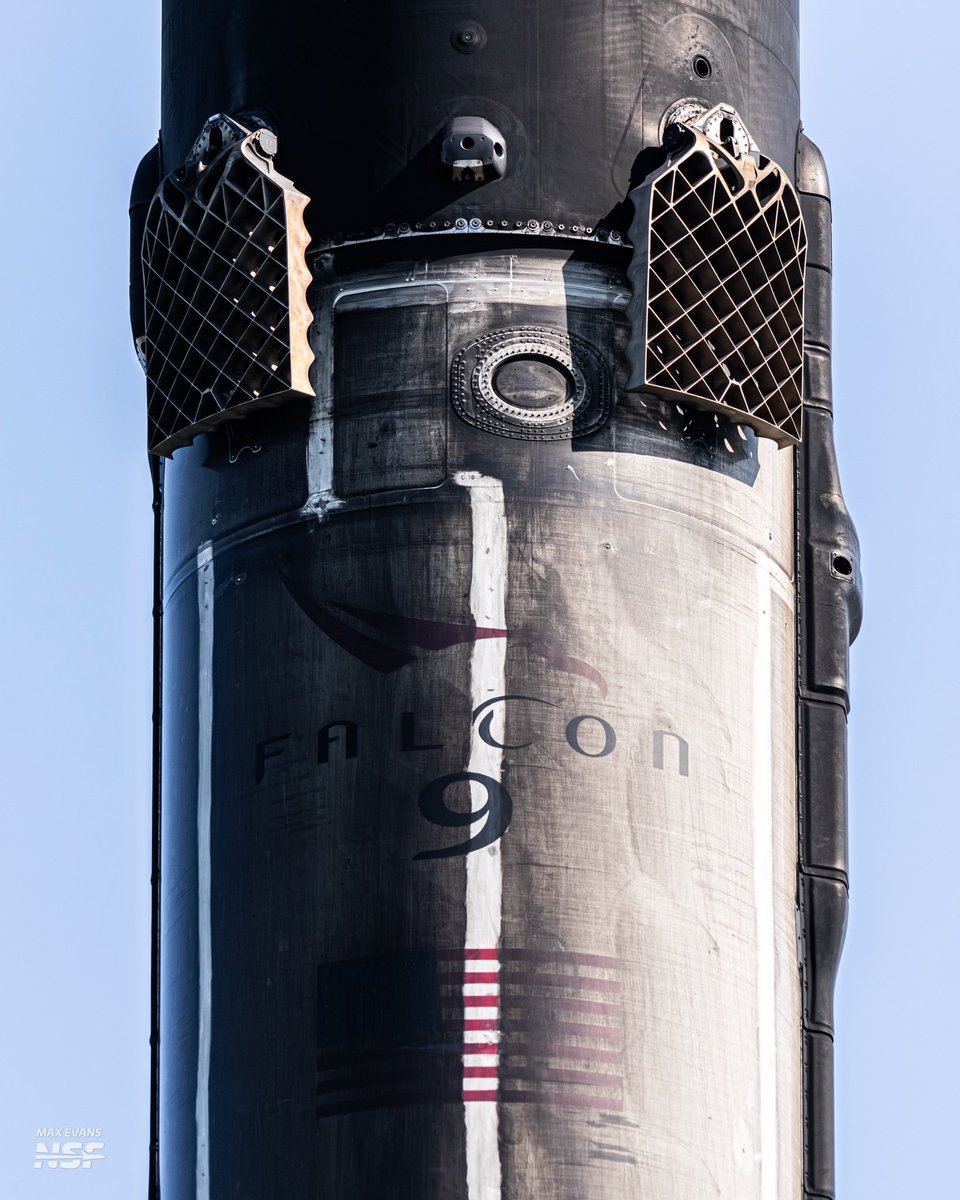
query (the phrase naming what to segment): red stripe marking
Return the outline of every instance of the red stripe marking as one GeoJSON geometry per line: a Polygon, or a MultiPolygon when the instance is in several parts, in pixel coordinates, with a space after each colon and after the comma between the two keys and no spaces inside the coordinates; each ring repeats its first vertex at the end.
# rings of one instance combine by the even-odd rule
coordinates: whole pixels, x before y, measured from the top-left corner
{"type": "Polygon", "coordinates": [[[466,948],[466,949],[438,951],[438,959],[442,962],[458,962],[480,960],[498,960],[501,952],[496,948],[466,948]]]}
{"type": "Polygon", "coordinates": [[[490,1097],[506,1103],[528,1103],[585,1108],[609,1112],[623,1112],[623,1100],[604,1097],[591,1097],[560,1092],[540,1092],[525,1090],[510,1091],[502,1090],[499,1095],[490,1097]]]}
{"type": "Polygon", "coordinates": [[[623,1084],[622,1076],[571,1069],[561,1069],[530,1065],[522,1067],[500,1064],[501,1079],[516,1081],[536,1081],[562,1083],[573,1085],[622,1090],[623,1084]]]}
{"type": "Polygon", "coordinates": [[[571,963],[584,966],[592,966],[612,970],[619,969],[622,965],[621,960],[613,957],[585,954],[565,953],[520,949],[502,949],[498,952],[502,961],[537,962],[555,964],[571,963]]]}
{"type": "Polygon", "coordinates": [[[500,997],[491,995],[470,995],[462,997],[464,1008],[481,1007],[498,1007],[500,1003],[500,997]]]}
{"type": "Polygon", "coordinates": [[[527,1045],[511,1041],[506,1043],[501,1043],[501,1051],[512,1063],[519,1057],[529,1060],[555,1058],[577,1060],[588,1063],[606,1063],[623,1065],[623,1053],[619,1050],[602,1050],[591,1047],[580,1047],[558,1044],[543,1044],[527,1045]]]}
{"type": "Polygon", "coordinates": [[[499,1020],[496,1018],[471,1018],[456,1023],[450,1022],[460,1027],[465,1031],[495,1031],[499,1029],[499,1020]]]}
{"type": "Polygon", "coordinates": [[[623,1111],[623,1102],[618,1099],[567,1094],[560,1092],[546,1092],[523,1090],[509,1091],[461,1089],[456,1092],[416,1091],[387,1096],[361,1097],[317,1106],[316,1117],[323,1118],[348,1113],[453,1101],[459,1096],[459,1102],[488,1101],[506,1103],[529,1103],[561,1107],[574,1107],[614,1113],[623,1111]]]}
{"type": "MultiPolygon", "coordinates": [[[[464,984],[477,983],[485,983],[496,984],[500,982],[501,976],[499,972],[476,971],[466,971],[460,981],[464,984]]],[[[448,986],[445,981],[443,986],[448,986]]]]}
{"type": "MultiPolygon", "coordinates": [[[[504,998],[504,1009],[511,1012],[528,1011],[535,1006],[537,1000],[542,1001],[544,1007],[568,1010],[580,1013],[591,1013],[622,1019],[623,1008],[619,1003],[606,1003],[598,1001],[580,1000],[555,995],[538,997],[532,996],[513,995],[504,998]]],[[[549,1028],[546,1018],[541,1024],[541,1028],[549,1028]]]]}
{"type": "Polygon", "coordinates": [[[488,1054],[495,1055],[500,1052],[500,1047],[498,1043],[464,1043],[463,1054],[488,1054]]]}
{"type": "Polygon", "coordinates": [[[494,1066],[489,1067],[481,1066],[465,1066],[463,1070],[463,1078],[496,1078],[498,1074],[498,1067],[494,1066]]]}
{"type": "Polygon", "coordinates": [[[621,1029],[603,1025],[583,1024],[568,1022],[548,1022],[507,1017],[502,1017],[499,1023],[500,1028],[507,1032],[520,1034],[521,1038],[516,1041],[516,1045],[535,1044],[541,1037],[554,1036],[590,1039],[600,1042],[622,1044],[623,1036],[621,1029]],[[532,1034],[529,1042],[523,1041],[523,1035],[532,1034]]]}
{"type": "Polygon", "coordinates": [[[571,974],[548,974],[519,970],[517,971],[506,971],[496,976],[496,980],[508,985],[526,986],[565,987],[580,991],[622,991],[622,985],[619,980],[571,974]]]}

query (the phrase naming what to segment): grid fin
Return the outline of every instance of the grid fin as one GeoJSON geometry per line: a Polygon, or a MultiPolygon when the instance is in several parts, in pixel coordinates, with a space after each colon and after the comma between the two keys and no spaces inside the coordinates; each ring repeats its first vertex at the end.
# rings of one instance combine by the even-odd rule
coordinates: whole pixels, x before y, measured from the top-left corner
{"type": "Polygon", "coordinates": [[[723,144],[703,131],[712,127],[708,116],[685,127],[681,146],[674,138],[666,163],[631,193],[636,214],[630,237],[636,249],[631,267],[630,391],[648,391],[718,412],[786,446],[797,443],[801,435],[803,298],[807,240],[795,191],[783,169],[729,137],[723,144]]]}
{"type": "Polygon", "coordinates": [[[264,154],[258,133],[236,126],[241,137],[208,160],[192,161],[162,181],[148,211],[142,247],[145,303],[145,351],[148,407],[148,447],[152,453],[167,455],[223,422],[298,395],[313,396],[308,372],[313,356],[307,336],[312,317],[305,297],[310,278],[304,255],[309,240],[302,216],[309,199],[275,171],[270,156],[264,154]]]}

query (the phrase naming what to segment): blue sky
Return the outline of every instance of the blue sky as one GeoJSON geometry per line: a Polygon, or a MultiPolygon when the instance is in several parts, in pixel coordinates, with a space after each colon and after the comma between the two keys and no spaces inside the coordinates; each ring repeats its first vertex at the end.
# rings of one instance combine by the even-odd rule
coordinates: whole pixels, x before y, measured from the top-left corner
{"type": "MultiPolygon", "coordinates": [[[[0,1012],[0,1191],[15,1200],[64,1196],[124,1200],[146,1196],[148,1073],[149,758],[151,525],[149,480],[144,451],[144,389],[127,330],[127,195],[135,164],[157,135],[160,5],[101,0],[94,5],[35,3],[6,21],[2,72],[5,149],[0,494],[3,579],[0,612],[4,640],[0,732],[4,784],[0,852],[0,937],[4,965],[0,1012]],[[102,1127],[106,1159],[87,1172],[33,1171],[36,1129],[47,1126],[102,1127]]],[[[830,168],[835,212],[835,387],[841,474],[864,547],[867,617],[854,656],[851,738],[852,914],[838,992],[838,1166],[841,1200],[955,1196],[960,1038],[957,1029],[960,805],[953,760],[960,713],[957,697],[958,492],[950,413],[957,400],[958,173],[953,138],[960,17],[952,5],[913,0],[908,10],[803,0],[803,111],[807,132],[824,150],[830,168]]]]}

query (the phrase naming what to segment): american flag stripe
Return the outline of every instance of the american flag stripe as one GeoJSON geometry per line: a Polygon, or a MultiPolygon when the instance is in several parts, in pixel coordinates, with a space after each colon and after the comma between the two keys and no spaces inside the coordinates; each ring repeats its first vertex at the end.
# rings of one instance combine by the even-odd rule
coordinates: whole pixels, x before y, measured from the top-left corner
{"type": "Polygon", "coordinates": [[[496,1099],[499,1087],[500,1055],[499,1015],[501,1000],[501,966],[496,948],[467,948],[457,957],[444,958],[439,973],[442,1001],[445,1011],[454,1015],[455,1023],[461,1034],[462,1062],[461,1096],[464,1102],[488,1102],[496,1099]]]}
{"type": "Polygon", "coordinates": [[[501,1092],[499,1098],[503,1103],[528,1103],[564,1107],[577,1107],[614,1113],[623,1112],[623,1103],[621,1094],[617,1093],[609,1096],[599,1096],[595,1094],[587,1096],[574,1094],[568,1088],[562,1091],[532,1090],[515,1090],[505,1087],[501,1092]]]}
{"type": "Polygon", "coordinates": [[[539,1049],[540,1055],[547,1059],[565,1059],[591,1063],[598,1063],[621,1064],[623,1059],[622,1049],[610,1050],[602,1050],[589,1047],[579,1047],[560,1044],[540,1044],[539,1049]]]}
{"type": "MultiPolygon", "coordinates": [[[[557,1104],[619,1113],[623,1108],[624,1041],[621,967],[619,961],[608,956],[471,946],[465,949],[399,954],[380,960],[361,960],[362,992],[344,964],[343,995],[339,1000],[340,1025],[354,1031],[342,1041],[334,1035],[328,1051],[318,1058],[317,1113],[319,1117],[411,1104],[446,1102],[557,1104]],[[423,1017],[424,1006],[431,1007],[432,1017],[423,1017]]],[[[334,996],[334,981],[326,986],[334,996]]]]}
{"type": "Polygon", "coordinates": [[[619,980],[582,975],[566,974],[555,975],[525,971],[510,971],[504,972],[500,978],[503,983],[509,983],[512,987],[529,986],[542,987],[547,986],[564,988],[578,992],[594,992],[621,993],[622,986],[619,980]]]}
{"type": "Polygon", "coordinates": [[[501,1101],[507,1103],[540,1103],[574,1105],[613,1111],[622,1111],[624,1060],[622,985],[619,960],[603,955],[508,948],[501,955],[501,1101]]]}
{"type": "Polygon", "coordinates": [[[459,969],[465,962],[469,963],[479,960],[500,962],[501,952],[498,948],[472,948],[468,947],[454,950],[441,950],[437,952],[438,964],[454,964],[459,969]]]}
{"type": "Polygon", "coordinates": [[[503,1070],[503,1080],[528,1081],[539,1081],[576,1084],[591,1087],[618,1089],[622,1083],[622,1075],[576,1070],[565,1070],[533,1065],[523,1066],[512,1066],[503,1070]]]}
{"type": "MultiPolygon", "coordinates": [[[[551,1028],[554,1034],[565,1038],[589,1040],[622,1045],[622,1032],[616,1028],[612,1029],[600,1024],[589,1024],[558,1021],[552,1023],[551,1028]]],[[[501,1021],[502,1031],[519,1035],[540,1032],[543,1028],[543,1022],[506,1016],[501,1021]]]]}
{"type": "Polygon", "coordinates": [[[585,1014],[595,1014],[613,1019],[618,1019],[622,1017],[622,1005],[550,995],[546,996],[532,994],[516,997],[515,1001],[516,1007],[520,1007],[518,1001],[541,1000],[545,1002],[539,1005],[528,1004],[528,1008],[550,1011],[554,1009],[562,1009],[585,1014]]]}
{"type": "Polygon", "coordinates": [[[555,952],[516,948],[499,951],[501,962],[523,962],[540,963],[561,968],[566,966],[575,967],[594,967],[618,973],[621,964],[619,959],[607,956],[564,952],[555,952]]]}

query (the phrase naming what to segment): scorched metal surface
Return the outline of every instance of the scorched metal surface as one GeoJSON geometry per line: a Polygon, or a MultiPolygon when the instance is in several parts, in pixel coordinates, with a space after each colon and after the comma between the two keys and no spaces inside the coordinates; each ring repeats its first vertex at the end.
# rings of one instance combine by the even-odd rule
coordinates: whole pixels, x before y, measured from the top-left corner
{"type": "MultiPolygon", "coordinates": [[[[679,5],[665,0],[293,3],[165,0],[162,138],[134,186],[133,227],[182,267],[150,285],[151,329],[173,321],[222,372],[205,397],[212,433],[176,418],[165,434],[178,449],[158,471],[162,741],[157,777],[155,1053],[151,1194],[164,1200],[293,1197],[351,1200],[518,1200],[531,1197],[780,1200],[831,1193],[830,995],[846,904],[842,813],[847,642],[859,619],[856,542],[838,492],[829,423],[829,328],[819,299],[807,324],[800,508],[794,451],[684,400],[628,390],[631,192],[665,160],[664,128],[727,104],[767,158],[797,184],[811,245],[806,287],[829,271],[826,181],[798,124],[796,6],[770,0],[679,5]],[[275,150],[278,170],[307,198],[310,389],[260,412],[255,391],[229,396],[230,330],[211,325],[190,242],[147,210],[163,178],[201,189],[233,151],[216,132],[234,128],[275,150]],[[798,673],[798,563],[804,603],[798,673]]],[[[225,189],[216,227],[247,237],[225,189]]],[[[134,333],[144,339],[143,284],[133,264],[134,333]]],[[[749,167],[735,137],[715,151],[749,167]]],[[[177,386],[194,387],[187,352],[177,386]]]]}

